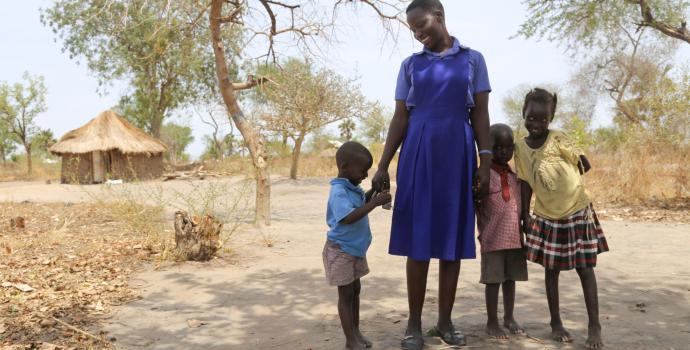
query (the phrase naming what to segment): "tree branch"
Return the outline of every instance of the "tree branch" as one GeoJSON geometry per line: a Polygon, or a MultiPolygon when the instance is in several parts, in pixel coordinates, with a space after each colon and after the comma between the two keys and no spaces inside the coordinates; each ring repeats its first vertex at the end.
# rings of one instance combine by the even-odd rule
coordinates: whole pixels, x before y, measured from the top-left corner
{"type": "Polygon", "coordinates": [[[642,17],[642,21],[638,25],[652,28],[657,30],[668,36],[685,41],[690,45],[690,33],[687,29],[687,21],[682,21],[678,27],[674,27],[664,22],[656,20],[649,5],[646,0],[625,0],[629,3],[636,4],[640,6],[640,13],[642,17]]]}
{"type": "Polygon", "coordinates": [[[255,87],[255,86],[263,84],[268,81],[272,81],[269,78],[265,77],[261,77],[257,79],[254,79],[254,76],[250,74],[246,82],[238,83],[232,83],[232,87],[234,91],[242,90],[246,90],[255,87]]]}

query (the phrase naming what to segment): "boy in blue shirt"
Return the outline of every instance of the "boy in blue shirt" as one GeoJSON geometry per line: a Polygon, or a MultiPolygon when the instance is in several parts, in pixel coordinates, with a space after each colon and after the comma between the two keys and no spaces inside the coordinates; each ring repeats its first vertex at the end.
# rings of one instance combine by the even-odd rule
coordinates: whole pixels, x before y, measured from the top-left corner
{"type": "Polygon", "coordinates": [[[369,273],[366,257],[366,253],[372,238],[367,215],[376,207],[391,202],[391,195],[386,191],[377,194],[372,190],[365,193],[359,185],[367,176],[373,162],[372,154],[362,145],[356,142],[346,142],[336,152],[336,161],[338,169],[338,178],[332,180],[327,209],[327,222],[329,229],[323,252],[323,260],[327,279],[330,285],[338,286],[338,311],[346,341],[346,349],[360,349],[372,347],[371,342],[364,337],[359,329],[359,298],[361,287],[360,278],[369,273]]]}

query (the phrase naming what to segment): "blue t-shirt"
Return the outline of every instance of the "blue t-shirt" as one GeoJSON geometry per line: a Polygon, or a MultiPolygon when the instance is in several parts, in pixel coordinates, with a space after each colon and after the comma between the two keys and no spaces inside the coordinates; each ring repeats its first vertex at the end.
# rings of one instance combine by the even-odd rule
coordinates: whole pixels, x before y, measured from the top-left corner
{"type": "Polygon", "coordinates": [[[357,208],[362,207],[365,203],[365,194],[361,187],[353,185],[349,180],[342,178],[336,178],[330,181],[331,187],[328,201],[327,212],[327,222],[329,229],[327,236],[328,240],[339,245],[343,251],[353,256],[360,257],[364,257],[372,240],[368,217],[366,216],[351,224],[342,224],[341,221],[357,208]]]}
{"type": "MultiPolygon", "coordinates": [[[[453,37],[453,46],[441,54],[432,51],[424,47],[422,52],[414,53],[413,55],[426,55],[434,59],[443,59],[457,54],[462,50],[469,50],[469,61],[470,65],[468,90],[467,95],[467,104],[468,108],[474,107],[474,94],[480,92],[490,92],[491,90],[486,64],[483,55],[479,52],[461,45],[457,39],[453,37]]],[[[414,97],[414,90],[412,82],[412,55],[402,62],[397,80],[395,95],[395,100],[402,100],[406,101],[406,106],[410,109],[416,105],[414,97]]]]}

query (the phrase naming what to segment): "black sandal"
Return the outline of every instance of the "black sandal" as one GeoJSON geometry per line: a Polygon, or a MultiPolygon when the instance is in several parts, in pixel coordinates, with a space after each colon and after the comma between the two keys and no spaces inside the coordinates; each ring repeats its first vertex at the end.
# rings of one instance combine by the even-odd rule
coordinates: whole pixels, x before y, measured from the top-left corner
{"type": "Polygon", "coordinates": [[[446,344],[456,346],[464,346],[467,344],[465,335],[461,332],[457,330],[451,324],[450,330],[445,332],[441,332],[437,327],[432,328],[428,333],[433,336],[440,337],[446,344]]]}
{"type": "Polygon", "coordinates": [[[421,334],[409,334],[404,336],[404,337],[401,341],[401,348],[404,350],[422,350],[424,346],[424,342],[423,338],[421,334]]]}

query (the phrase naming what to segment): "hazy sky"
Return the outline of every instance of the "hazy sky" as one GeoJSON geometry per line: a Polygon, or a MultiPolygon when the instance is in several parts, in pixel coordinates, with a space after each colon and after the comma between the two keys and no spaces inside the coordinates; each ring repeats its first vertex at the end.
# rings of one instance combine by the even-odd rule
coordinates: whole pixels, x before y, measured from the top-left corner
{"type": "MultiPolygon", "coordinates": [[[[49,28],[43,26],[40,21],[39,8],[51,6],[52,1],[30,0],[14,1],[2,0],[0,7],[0,81],[18,82],[24,71],[45,76],[48,91],[47,102],[48,110],[38,118],[39,125],[52,129],[57,137],[82,125],[102,111],[114,105],[127,86],[115,83],[104,97],[97,93],[97,81],[84,67],[61,52],[61,45],[49,28]]],[[[446,20],[450,32],[464,44],[482,52],[486,60],[493,90],[490,99],[490,111],[492,122],[505,121],[500,102],[507,91],[520,84],[563,83],[567,81],[574,61],[554,43],[516,38],[511,39],[524,19],[524,8],[518,0],[493,0],[473,1],[445,0],[446,20]]],[[[421,44],[417,43],[408,32],[401,33],[396,47],[381,45],[384,33],[377,18],[365,7],[342,17],[347,26],[340,31],[339,42],[327,48],[326,66],[345,76],[358,76],[364,95],[392,107],[396,77],[401,61],[410,54],[421,49],[421,44]]],[[[202,136],[210,132],[208,127],[193,116],[182,119],[193,127],[196,140],[188,151],[196,157],[203,151],[202,136]]],[[[607,113],[598,113],[594,125],[608,124],[607,113]]],[[[680,55],[684,62],[690,55],[690,50],[684,47],[680,55]]]]}

